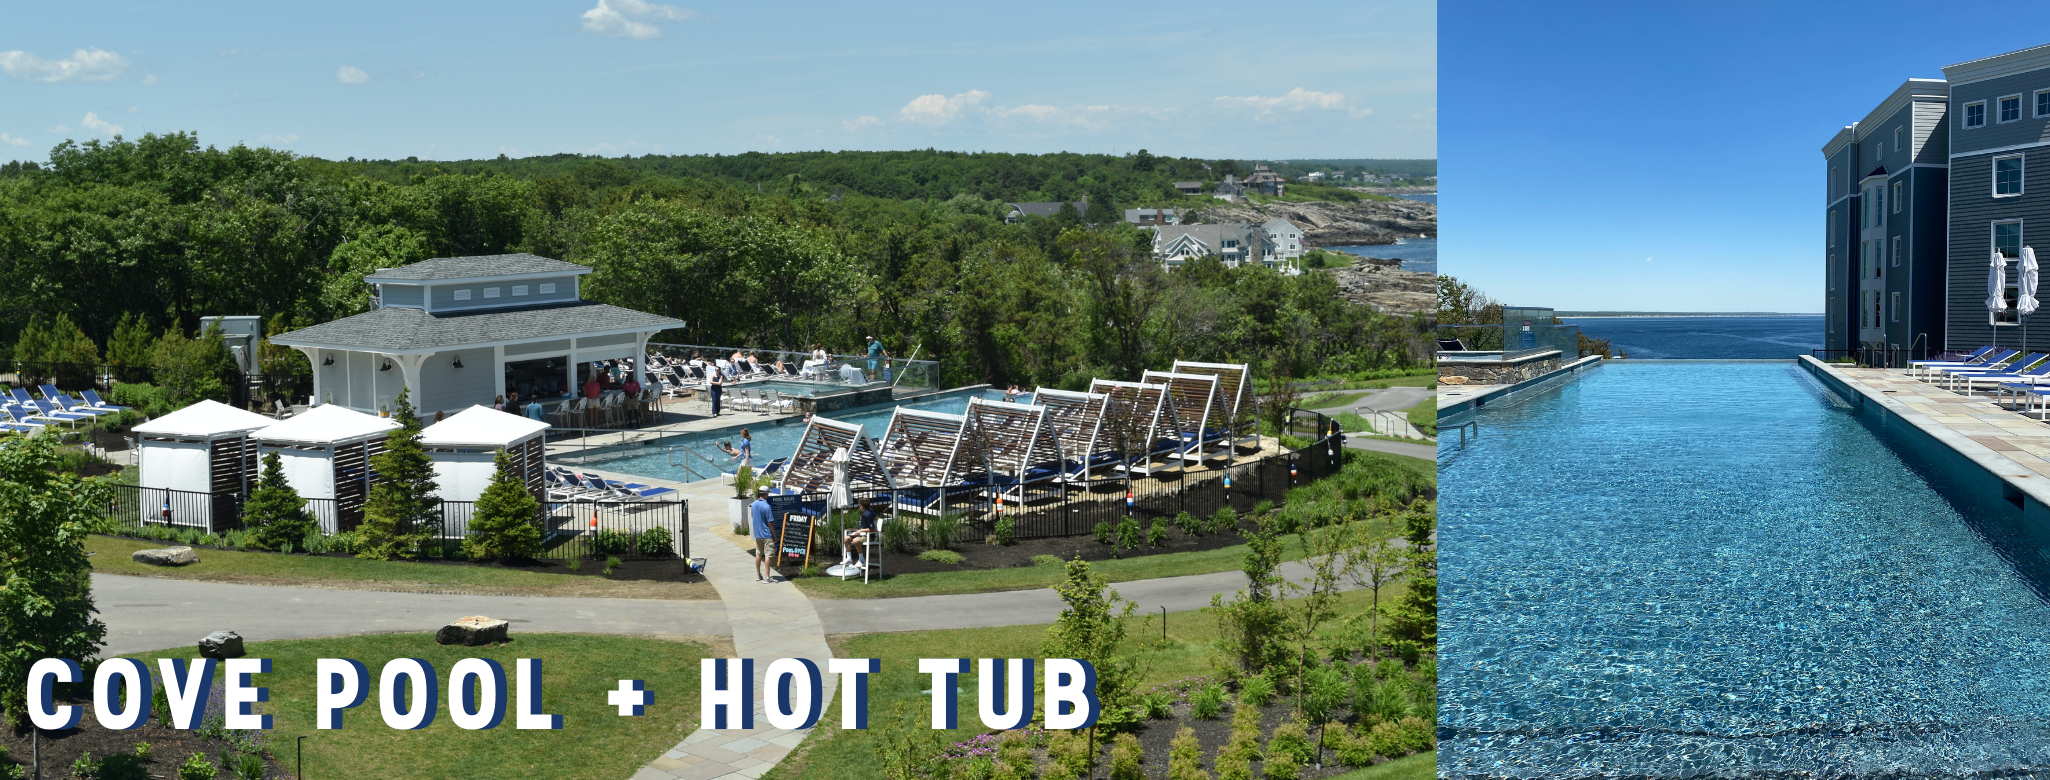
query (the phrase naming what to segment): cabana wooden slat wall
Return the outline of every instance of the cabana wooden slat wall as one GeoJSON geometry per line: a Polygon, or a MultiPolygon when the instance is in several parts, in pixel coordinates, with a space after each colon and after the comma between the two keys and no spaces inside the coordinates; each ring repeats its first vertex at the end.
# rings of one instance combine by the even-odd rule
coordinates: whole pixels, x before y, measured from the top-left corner
{"type": "MultiPolygon", "coordinates": [[[[1156,459],[1174,457],[1180,450],[1180,437],[1175,433],[1173,399],[1166,386],[1162,385],[1094,379],[1089,392],[1106,394],[1109,398],[1102,437],[1105,442],[1115,448],[1119,439],[1118,427],[1128,415],[1135,421],[1143,421],[1140,425],[1146,443],[1144,455],[1124,465],[1135,473],[1150,474],[1158,469],[1151,463],[1156,459]]],[[[1120,452],[1120,459],[1128,457],[1120,452]]],[[[1177,457],[1174,466],[1180,466],[1177,457]]]]}
{"type": "Polygon", "coordinates": [[[845,447],[849,452],[849,481],[852,486],[870,485],[894,488],[893,482],[870,446],[863,426],[847,424],[814,415],[789,465],[785,467],[779,487],[807,492],[819,492],[831,489],[833,478],[831,457],[836,450],[845,447]]]}
{"type": "Polygon", "coordinates": [[[1020,481],[1031,481],[1036,477],[1035,470],[1045,468],[1047,479],[1059,474],[1062,453],[1046,423],[1046,406],[996,402],[971,397],[966,412],[968,429],[964,434],[965,449],[978,449],[992,471],[1001,476],[1020,481]]]}
{"type": "Polygon", "coordinates": [[[944,486],[957,484],[967,477],[970,470],[957,460],[966,418],[960,415],[926,412],[897,407],[885,432],[879,457],[884,467],[898,486],[944,486]]]}
{"type": "Polygon", "coordinates": [[[509,458],[517,465],[523,475],[526,486],[536,499],[545,503],[547,499],[545,481],[544,449],[542,437],[536,436],[521,444],[514,445],[508,453],[509,458]]]}
{"type": "MultiPolygon", "coordinates": [[[[256,449],[246,436],[213,440],[211,444],[209,462],[210,470],[209,481],[210,491],[217,496],[223,494],[246,495],[258,478],[256,449]]],[[[235,501],[214,501],[212,509],[214,527],[221,529],[239,527],[240,508],[235,501]]]]}
{"type": "Polygon", "coordinates": [[[1213,375],[1181,374],[1167,372],[1147,371],[1142,374],[1142,382],[1167,386],[1173,395],[1176,423],[1182,438],[1182,450],[1186,458],[1199,460],[1230,425],[1225,418],[1224,405],[1219,396],[1218,377],[1213,375]]]}
{"type": "Polygon", "coordinates": [[[364,507],[373,477],[369,461],[384,449],[384,441],[381,437],[360,442],[337,446],[333,455],[333,470],[337,531],[352,531],[361,524],[364,507]]]}
{"type": "Polygon", "coordinates": [[[1219,393],[1225,404],[1225,418],[1234,435],[1240,437],[1252,435],[1253,399],[1249,364],[1227,364],[1175,361],[1172,368],[1172,373],[1213,375],[1217,377],[1219,393]]]}
{"type": "Polygon", "coordinates": [[[1072,392],[1041,387],[1034,390],[1034,400],[1048,409],[1048,423],[1059,445],[1064,461],[1064,477],[1072,479],[1088,479],[1098,456],[1115,451],[1099,442],[1099,436],[1110,397],[1101,393],[1072,392]]]}

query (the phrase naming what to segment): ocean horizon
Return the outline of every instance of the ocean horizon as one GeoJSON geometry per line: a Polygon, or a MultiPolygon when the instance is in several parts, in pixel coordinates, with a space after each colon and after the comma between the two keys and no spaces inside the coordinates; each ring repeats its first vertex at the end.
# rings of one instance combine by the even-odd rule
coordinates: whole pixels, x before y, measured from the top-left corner
{"type": "Polygon", "coordinates": [[[1697,314],[1666,316],[1560,316],[1561,322],[1577,326],[1589,337],[1610,340],[1611,347],[1634,359],[1791,359],[1823,348],[1824,315],[1735,314],[1731,315],[1697,314]]]}

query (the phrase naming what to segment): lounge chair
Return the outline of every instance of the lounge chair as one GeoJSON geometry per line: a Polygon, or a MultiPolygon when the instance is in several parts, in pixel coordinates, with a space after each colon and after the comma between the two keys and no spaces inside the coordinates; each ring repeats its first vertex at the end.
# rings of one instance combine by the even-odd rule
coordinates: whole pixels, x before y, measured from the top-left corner
{"type": "Polygon", "coordinates": [[[580,475],[587,484],[601,485],[623,498],[631,500],[635,498],[643,499],[676,493],[676,489],[607,479],[591,473],[584,473],[580,475]]]}
{"type": "MultiPolygon", "coordinates": [[[[1974,368],[1956,368],[1946,369],[1941,372],[1946,381],[1946,388],[1955,390],[1960,379],[1968,380],[1972,378],[2011,379],[2021,375],[2024,371],[2040,362],[2050,358],[2050,353],[2031,353],[2026,356],[1998,367],[1974,368]]],[[[1969,396],[1969,384],[1966,392],[1969,396]]]]}
{"type": "Polygon", "coordinates": [[[86,389],[81,392],[83,396],[90,406],[101,409],[108,409],[118,411],[126,410],[128,407],[119,406],[110,404],[102,400],[95,390],[91,389],[86,389]]]}
{"type": "Polygon", "coordinates": [[[2004,394],[2007,385],[2014,384],[2032,385],[2038,380],[2050,377],[2050,359],[2044,359],[2026,368],[2022,367],[2021,360],[2012,365],[2012,371],[1995,372],[1973,375],[1957,375],[1955,378],[1964,380],[1967,396],[1971,395],[1974,387],[1980,383],[1991,383],[2004,394]]]}
{"type": "Polygon", "coordinates": [[[32,416],[42,419],[63,422],[75,427],[75,423],[82,420],[90,420],[95,417],[91,415],[70,413],[56,407],[55,403],[46,400],[33,402],[32,408],[41,412],[32,416]]]}
{"type": "Polygon", "coordinates": [[[93,417],[116,413],[110,409],[93,409],[85,406],[60,390],[53,385],[47,384],[40,386],[46,400],[54,404],[59,410],[76,414],[83,414],[93,417]]]}
{"type": "Polygon", "coordinates": [[[2020,350],[2007,350],[1987,355],[1982,361],[1969,363],[1927,364],[1921,366],[1923,372],[1920,379],[1933,382],[1937,378],[1950,371],[1963,370],[1983,370],[1997,368],[2021,355],[2020,350]]]}
{"type": "Polygon", "coordinates": [[[1460,339],[1437,339],[1437,343],[1439,351],[1466,351],[1466,347],[1460,339]]]}
{"type": "Polygon", "coordinates": [[[1926,372],[1928,368],[1943,366],[1970,365],[1983,362],[1992,357],[1997,348],[1989,345],[1974,351],[1961,358],[1949,360],[1926,360],[1909,362],[1909,372],[1912,377],[1919,371],[1926,372]]]}

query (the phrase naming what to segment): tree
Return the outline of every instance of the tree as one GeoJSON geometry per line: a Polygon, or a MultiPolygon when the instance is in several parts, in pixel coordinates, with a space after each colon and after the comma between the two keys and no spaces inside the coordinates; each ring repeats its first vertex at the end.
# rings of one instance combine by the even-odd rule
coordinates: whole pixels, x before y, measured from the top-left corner
{"type": "MultiPolygon", "coordinates": [[[[1097,676],[1097,695],[1103,709],[1096,725],[1114,729],[1135,722],[1139,716],[1133,711],[1134,685],[1140,672],[1134,657],[1120,652],[1126,636],[1126,620],[1136,612],[1136,604],[1125,600],[1108,587],[1108,576],[1091,572],[1089,564],[1078,557],[1066,563],[1066,577],[1053,587],[1066,605],[1060,617],[1048,628],[1042,643],[1043,657],[1087,660],[1094,668],[1097,676]]],[[[1090,731],[1090,756],[1096,755],[1095,726],[1090,731]]]]}
{"type": "Polygon", "coordinates": [[[68,658],[88,665],[104,643],[106,626],[92,616],[95,611],[84,539],[110,497],[106,487],[61,470],[55,452],[56,436],[39,435],[0,442],[0,639],[0,711],[19,724],[25,715],[26,678],[30,665],[43,658],[68,658]]]}
{"type": "Polygon", "coordinates": [[[149,381],[153,340],[147,322],[135,312],[129,312],[123,316],[107,343],[106,361],[113,369],[117,381],[135,383],[149,381]]]}
{"type": "Polygon", "coordinates": [[[501,450],[494,457],[496,470],[492,481],[477,500],[464,545],[464,553],[474,560],[503,559],[521,560],[533,558],[541,552],[542,532],[539,524],[540,504],[529,490],[506,452],[501,450]]]}
{"type": "Polygon", "coordinates": [[[284,477],[280,455],[274,451],[265,455],[258,485],[243,508],[243,520],[253,538],[252,545],[265,550],[289,550],[292,546],[302,544],[306,536],[317,527],[313,518],[306,512],[304,500],[284,477]]]}
{"type": "Polygon", "coordinates": [[[402,390],[395,402],[392,417],[401,426],[388,433],[384,450],[370,459],[377,478],[364,508],[362,525],[358,529],[364,540],[356,557],[368,559],[419,558],[427,541],[438,536],[442,525],[442,511],[431,462],[420,442],[422,426],[410,403],[407,390],[402,390]]]}
{"type": "Polygon", "coordinates": [[[162,388],[174,407],[181,407],[202,400],[228,401],[229,383],[237,374],[237,366],[232,353],[226,346],[218,320],[208,326],[197,339],[188,339],[174,326],[168,329],[152,348],[152,365],[156,382],[162,388]]]}
{"type": "Polygon", "coordinates": [[[14,355],[16,360],[30,365],[20,367],[24,373],[35,377],[56,379],[60,384],[75,386],[90,382],[99,363],[99,353],[93,342],[63,313],[47,321],[40,317],[32,318],[15,345],[14,355]]]}
{"type": "Polygon", "coordinates": [[[1379,638],[1378,621],[1381,611],[1380,595],[1382,590],[1393,583],[1408,567],[1402,550],[1391,545],[1387,539],[1377,537],[1353,548],[1351,555],[1353,559],[1349,568],[1353,582],[1358,586],[1369,590],[1371,595],[1371,609],[1364,615],[1368,620],[1368,635],[1365,645],[1371,661],[1378,661],[1379,638]]]}
{"type": "Polygon", "coordinates": [[[1133,382],[1149,366],[1149,346],[1156,309],[1161,299],[1162,275],[1160,264],[1154,261],[1148,239],[1141,232],[1120,226],[1106,231],[1069,230],[1060,234],[1059,243],[1063,254],[1080,271],[1086,291],[1084,330],[1091,344],[1093,357],[1118,379],[1133,382]]]}
{"type": "Polygon", "coordinates": [[[1286,660],[1288,653],[1285,641],[1288,618],[1280,603],[1293,587],[1277,570],[1281,562],[1282,547],[1279,535],[1271,525],[1275,514],[1259,518],[1259,528],[1245,535],[1247,549],[1241,568],[1247,579],[1247,587],[1239,591],[1231,602],[1224,602],[1222,594],[1213,595],[1211,606],[1219,625],[1218,647],[1237,662],[1240,672],[1258,674],[1286,660]]]}

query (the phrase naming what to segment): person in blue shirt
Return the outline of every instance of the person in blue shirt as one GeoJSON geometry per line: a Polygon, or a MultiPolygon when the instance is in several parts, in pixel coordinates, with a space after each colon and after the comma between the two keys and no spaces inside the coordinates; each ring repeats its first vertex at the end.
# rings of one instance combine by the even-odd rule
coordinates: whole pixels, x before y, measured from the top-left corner
{"type": "Polygon", "coordinates": [[[776,582],[774,563],[775,552],[770,507],[767,500],[768,490],[767,485],[757,485],[756,490],[756,499],[750,508],[753,535],[756,551],[756,566],[758,582],[776,582]]]}
{"type": "Polygon", "coordinates": [[[867,365],[869,376],[877,375],[880,359],[884,353],[883,344],[870,335],[867,339],[867,365]]]}
{"type": "Polygon", "coordinates": [[[857,549],[866,545],[869,537],[877,532],[879,522],[885,510],[884,499],[877,497],[870,500],[862,509],[858,528],[846,531],[843,535],[843,563],[856,560],[857,549]]]}

